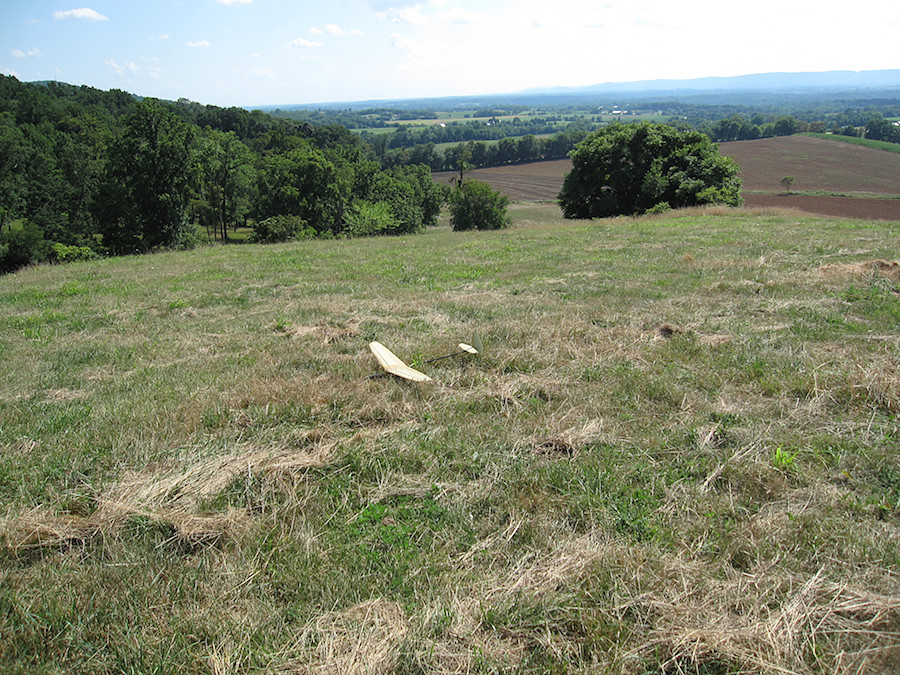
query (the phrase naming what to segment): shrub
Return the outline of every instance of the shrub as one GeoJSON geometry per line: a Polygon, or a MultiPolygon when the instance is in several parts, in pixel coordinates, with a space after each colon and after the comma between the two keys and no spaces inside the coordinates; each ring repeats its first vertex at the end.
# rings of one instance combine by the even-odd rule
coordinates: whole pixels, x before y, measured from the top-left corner
{"type": "Polygon", "coordinates": [[[487,184],[476,180],[465,180],[459,184],[457,188],[450,197],[451,224],[454,231],[473,230],[495,230],[507,227],[510,222],[507,211],[509,201],[507,197],[494,190],[487,184]]]}
{"type": "Polygon", "coordinates": [[[305,220],[298,216],[288,215],[281,215],[268,218],[257,223],[254,227],[254,231],[248,239],[251,243],[276,243],[294,240],[300,238],[313,238],[315,234],[310,235],[310,231],[305,220]]]}
{"type": "Polygon", "coordinates": [[[23,221],[20,229],[12,229],[0,234],[0,273],[12,272],[27,265],[47,260],[49,253],[49,244],[44,240],[43,232],[39,226],[29,221],[23,221]]]}
{"type": "Polygon", "coordinates": [[[360,199],[354,205],[346,220],[350,236],[365,236],[395,233],[399,228],[398,220],[393,215],[391,207],[386,202],[378,202],[374,203],[360,199]]]}
{"type": "Polygon", "coordinates": [[[50,252],[49,256],[50,260],[61,263],[90,260],[98,258],[98,254],[93,250],[86,246],[81,246],[67,245],[59,243],[53,243],[50,248],[50,252]]]}

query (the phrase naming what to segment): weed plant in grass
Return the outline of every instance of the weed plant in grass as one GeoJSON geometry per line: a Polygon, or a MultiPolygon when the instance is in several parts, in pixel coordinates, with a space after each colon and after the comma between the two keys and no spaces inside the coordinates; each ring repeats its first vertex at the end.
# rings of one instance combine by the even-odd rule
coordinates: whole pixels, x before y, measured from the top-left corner
{"type": "Polygon", "coordinates": [[[416,237],[216,248],[30,269],[0,281],[0,670],[7,672],[524,672],[896,672],[900,665],[900,462],[900,286],[897,224],[831,220],[770,211],[701,210],[637,219],[564,223],[554,205],[513,205],[511,230],[454,234],[446,224],[416,237]],[[427,386],[379,377],[366,343],[376,339],[435,379],[427,386]],[[480,333],[486,353],[426,363],[480,333]]]}

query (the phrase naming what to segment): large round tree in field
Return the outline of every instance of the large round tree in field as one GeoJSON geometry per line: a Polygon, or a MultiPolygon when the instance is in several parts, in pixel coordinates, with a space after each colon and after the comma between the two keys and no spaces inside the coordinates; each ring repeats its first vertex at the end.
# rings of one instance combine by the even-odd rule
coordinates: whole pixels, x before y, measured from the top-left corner
{"type": "Polygon", "coordinates": [[[640,214],[655,208],[677,208],[717,203],[736,206],[741,204],[739,169],[733,159],[719,155],[717,146],[706,136],[698,132],[681,132],[667,125],[644,122],[627,124],[615,123],[589,135],[572,151],[573,169],[565,177],[559,200],[565,218],[588,218],[640,214]]]}

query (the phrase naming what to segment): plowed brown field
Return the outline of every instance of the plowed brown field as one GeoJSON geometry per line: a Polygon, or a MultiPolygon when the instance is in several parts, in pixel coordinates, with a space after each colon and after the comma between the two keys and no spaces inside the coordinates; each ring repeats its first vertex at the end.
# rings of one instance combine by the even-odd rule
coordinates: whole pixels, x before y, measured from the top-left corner
{"type": "MultiPolygon", "coordinates": [[[[720,144],[721,153],[734,158],[741,168],[745,202],[748,206],[796,208],[806,212],[850,218],[900,221],[900,154],[806,136],[783,137],[720,144]],[[793,175],[792,191],[836,193],[841,196],[798,194],[784,195],[781,178],[793,175]]],[[[495,168],[477,169],[469,172],[469,176],[488,183],[514,201],[554,201],[558,195],[565,173],[572,168],[569,159],[495,168]]],[[[457,172],[434,173],[435,180],[448,184],[457,172]]]]}

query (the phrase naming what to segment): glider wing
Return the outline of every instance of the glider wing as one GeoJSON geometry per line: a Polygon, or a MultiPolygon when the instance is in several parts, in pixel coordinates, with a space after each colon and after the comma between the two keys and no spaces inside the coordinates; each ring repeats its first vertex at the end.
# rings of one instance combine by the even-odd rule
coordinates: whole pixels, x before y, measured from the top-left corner
{"type": "Polygon", "coordinates": [[[373,341],[368,345],[371,351],[383,369],[387,372],[401,378],[416,382],[426,382],[431,381],[431,378],[423,373],[407,365],[386,347],[377,341],[373,341]]]}

